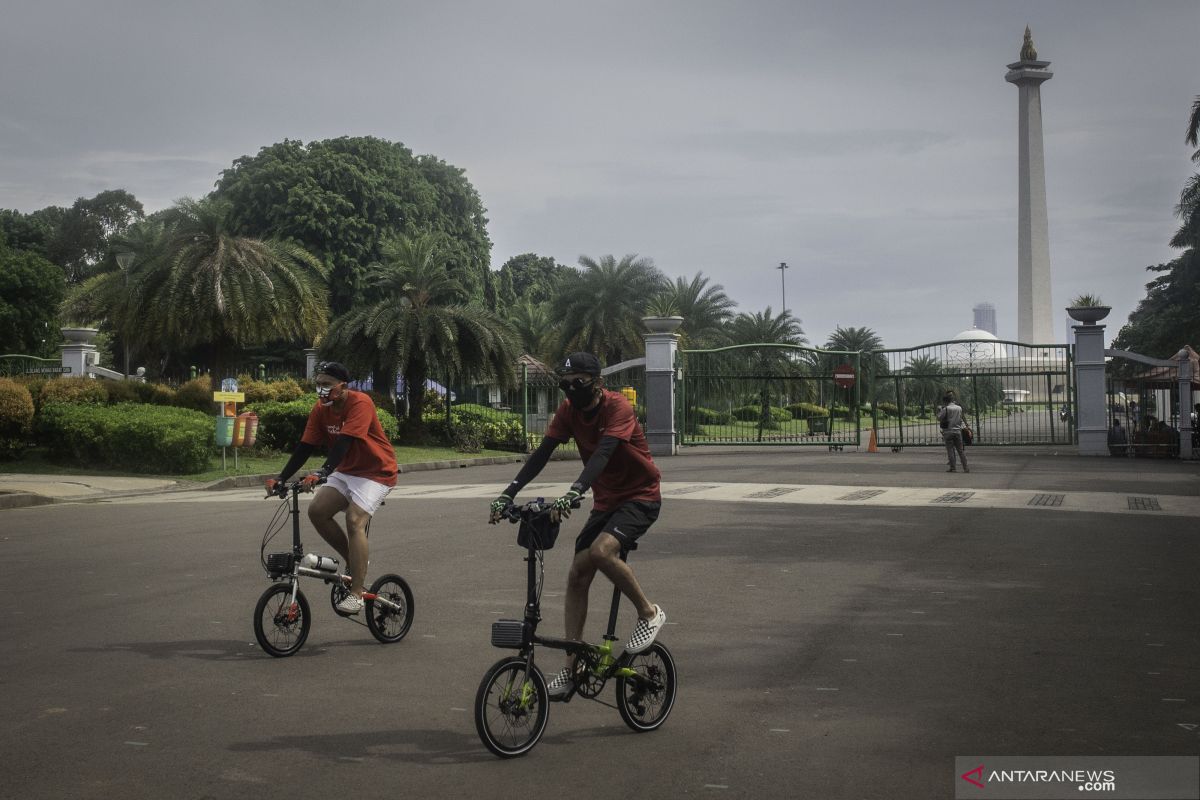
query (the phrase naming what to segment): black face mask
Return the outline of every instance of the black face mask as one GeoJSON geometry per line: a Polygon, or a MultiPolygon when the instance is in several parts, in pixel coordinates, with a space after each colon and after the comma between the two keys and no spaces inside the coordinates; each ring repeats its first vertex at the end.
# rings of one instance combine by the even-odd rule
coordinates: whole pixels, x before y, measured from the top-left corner
{"type": "Polygon", "coordinates": [[[559,387],[564,393],[573,407],[582,410],[591,405],[595,397],[594,393],[595,381],[577,378],[571,381],[564,380],[559,382],[559,387]]]}

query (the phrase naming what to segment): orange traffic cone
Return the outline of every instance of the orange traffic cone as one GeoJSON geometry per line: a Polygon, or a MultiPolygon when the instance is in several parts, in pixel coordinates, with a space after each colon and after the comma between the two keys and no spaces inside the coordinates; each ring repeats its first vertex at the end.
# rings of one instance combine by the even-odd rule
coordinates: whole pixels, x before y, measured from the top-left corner
{"type": "Polygon", "coordinates": [[[867,452],[872,453],[878,452],[877,442],[876,437],[876,431],[873,427],[871,430],[867,452]]]}

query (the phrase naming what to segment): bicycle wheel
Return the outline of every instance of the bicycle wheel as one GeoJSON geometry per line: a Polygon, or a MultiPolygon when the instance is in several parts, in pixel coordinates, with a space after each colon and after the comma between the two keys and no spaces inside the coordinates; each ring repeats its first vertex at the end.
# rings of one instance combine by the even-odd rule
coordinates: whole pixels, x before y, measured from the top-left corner
{"type": "Polygon", "coordinates": [[[519,656],[510,656],[499,661],[489,669],[481,681],[475,703],[475,718],[477,730],[481,740],[490,751],[504,759],[523,755],[534,747],[544,733],[548,720],[548,699],[545,680],[536,665],[527,670],[527,659],[519,656]]]}
{"type": "Polygon", "coordinates": [[[368,627],[377,640],[383,643],[395,643],[406,635],[412,624],[414,608],[412,590],[401,576],[394,574],[386,574],[377,579],[370,588],[370,592],[381,598],[384,602],[376,600],[367,601],[366,610],[368,627]]]}
{"type": "Polygon", "coordinates": [[[668,649],[656,641],[647,650],[637,654],[623,656],[621,665],[636,670],[637,677],[618,677],[616,684],[616,696],[619,713],[627,725],[636,732],[645,732],[655,730],[663,724],[673,707],[677,687],[674,661],[668,649]]]}
{"type": "Polygon", "coordinates": [[[260,597],[255,608],[253,624],[257,641],[264,651],[275,657],[284,657],[296,653],[306,640],[311,624],[310,608],[307,600],[302,592],[297,591],[295,602],[291,600],[292,585],[285,583],[271,585],[260,597]]]}

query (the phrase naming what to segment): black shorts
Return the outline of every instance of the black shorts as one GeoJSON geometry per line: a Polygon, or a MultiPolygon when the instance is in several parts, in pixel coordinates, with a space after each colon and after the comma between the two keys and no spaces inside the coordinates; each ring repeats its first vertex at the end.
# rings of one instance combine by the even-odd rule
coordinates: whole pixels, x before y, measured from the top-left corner
{"type": "Polygon", "coordinates": [[[661,506],[660,502],[638,501],[629,501],[613,510],[592,512],[576,540],[575,547],[576,553],[589,549],[601,532],[609,533],[624,544],[636,542],[658,518],[661,506]]]}

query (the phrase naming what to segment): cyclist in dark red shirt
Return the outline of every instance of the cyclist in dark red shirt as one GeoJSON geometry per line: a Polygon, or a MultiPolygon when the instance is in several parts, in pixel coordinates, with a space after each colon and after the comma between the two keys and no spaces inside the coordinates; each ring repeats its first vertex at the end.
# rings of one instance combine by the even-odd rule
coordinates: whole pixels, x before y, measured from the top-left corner
{"type": "Polygon", "coordinates": [[[342,558],[350,577],[349,593],[337,603],[337,610],[348,615],[357,614],[363,607],[362,593],[367,570],[369,551],[366,529],[373,515],[396,482],[398,469],[393,447],[382,428],[370,396],[347,388],[350,375],[345,366],[336,362],[324,362],[316,366],[315,381],[319,400],[309,414],[304,433],[292,456],[278,477],[267,480],[268,492],[302,466],[318,446],[327,449],[327,459],[321,468],[307,474],[302,482],[309,491],[322,479],[328,480],[309,505],[308,516],[320,535],[342,558]],[[347,528],[343,529],[334,516],[344,511],[347,528]]]}
{"type": "MultiPolygon", "coordinates": [[[[640,653],[651,645],[667,618],[662,609],[648,600],[628,564],[619,558],[622,543],[637,541],[657,519],[661,507],[660,474],[650,454],[642,428],[629,401],[623,395],[604,389],[599,360],[592,354],[579,352],[570,354],[557,370],[566,399],[557,409],[541,443],[502,494],[491,505],[490,523],[498,522],[519,491],[541,472],[556,447],[574,438],[585,466],[579,478],[554,504],[551,514],[555,522],[570,515],[571,505],[591,487],[594,500],[592,511],[575,543],[575,556],[569,572],[564,614],[566,638],[581,639],[586,619],[589,589],[597,570],[603,572],[636,607],[639,619],[625,647],[627,652],[640,653]]],[[[562,696],[571,689],[572,656],[568,656],[566,666],[547,684],[550,696],[562,696]]]]}

